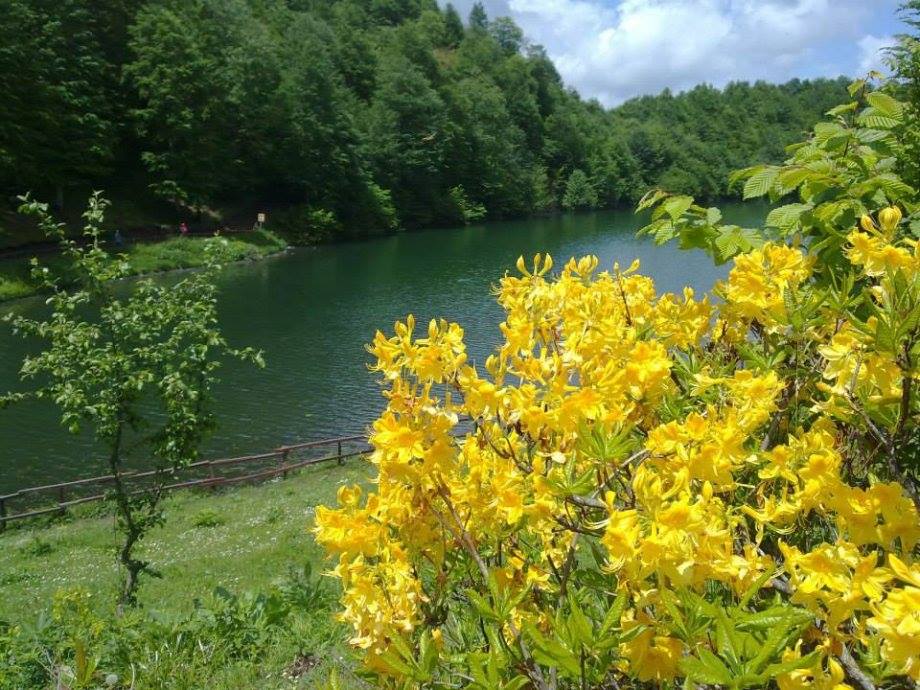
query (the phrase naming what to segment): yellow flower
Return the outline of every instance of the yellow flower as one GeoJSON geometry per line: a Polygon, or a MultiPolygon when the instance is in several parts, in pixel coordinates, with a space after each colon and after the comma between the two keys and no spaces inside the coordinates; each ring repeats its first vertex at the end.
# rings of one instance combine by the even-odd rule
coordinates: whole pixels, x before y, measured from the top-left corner
{"type": "Polygon", "coordinates": [[[878,214],[879,224],[884,232],[889,236],[893,235],[903,215],[897,205],[880,210],[878,214]]]}

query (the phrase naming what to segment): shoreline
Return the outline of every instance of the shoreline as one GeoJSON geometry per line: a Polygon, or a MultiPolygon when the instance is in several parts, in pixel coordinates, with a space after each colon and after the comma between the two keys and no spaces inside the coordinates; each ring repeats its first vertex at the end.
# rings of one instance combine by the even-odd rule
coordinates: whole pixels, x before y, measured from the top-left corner
{"type": "MultiPolygon", "coordinates": [[[[128,278],[136,278],[196,269],[203,265],[203,244],[213,237],[174,237],[169,239],[153,242],[134,243],[123,248],[120,253],[127,255],[134,271],[128,278]]],[[[0,305],[7,305],[23,300],[48,294],[47,290],[31,283],[30,263],[34,257],[42,264],[60,270],[66,266],[60,259],[60,253],[45,252],[38,255],[26,255],[8,258],[0,258],[0,305]]],[[[287,242],[268,230],[259,230],[245,235],[228,235],[224,237],[228,243],[230,257],[226,263],[240,263],[250,261],[259,261],[284,254],[291,249],[287,242]]]]}

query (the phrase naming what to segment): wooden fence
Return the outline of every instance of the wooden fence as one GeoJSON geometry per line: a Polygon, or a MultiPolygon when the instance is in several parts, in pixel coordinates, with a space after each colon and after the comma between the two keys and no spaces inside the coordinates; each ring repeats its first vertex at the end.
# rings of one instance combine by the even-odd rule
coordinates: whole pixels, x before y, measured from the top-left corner
{"type": "MultiPolygon", "coordinates": [[[[266,453],[228,458],[199,461],[165,474],[172,481],[162,486],[165,491],[187,488],[212,488],[246,482],[257,482],[280,476],[285,477],[289,472],[311,465],[334,461],[343,464],[347,458],[368,452],[370,448],[364,435],[354,435],[283,446],[266,453]]],[[[4,530],[8,522],[55,513],[63,513],[69,508],[80,504],[103,500],[107,496],[103,488],[115,480],[113,474],[22,489],[12,493],[0,496],[0,531],[4,530]]],[[[142,493],[144,480],[165,475],[163,471],[128,471],[122,474],[125,481],[139,486],[133,493],[142,493]]]]}

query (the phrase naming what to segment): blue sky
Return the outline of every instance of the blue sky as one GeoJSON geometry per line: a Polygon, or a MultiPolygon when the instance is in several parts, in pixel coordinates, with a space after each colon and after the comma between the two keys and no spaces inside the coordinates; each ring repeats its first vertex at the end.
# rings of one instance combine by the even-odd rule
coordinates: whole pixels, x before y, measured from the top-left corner
{"type": "MultiPolygon", "coordinates": [[[[530,41],[544,45],[566,82],[587,97],[593,97],[610,106],[634,96],[658,92],[667,87],[678,92],[703,82],[721,86],[730,81],[764,79],[778,83],[795,77],[854,76],[882,66],[878,53],[905,29],[896,16],[899,0],[484,0],[489,17],[510,16],[523,28],[530,41]]],[[[474,0],[453,0],[453,4],[465,17],[474,0]]]]}

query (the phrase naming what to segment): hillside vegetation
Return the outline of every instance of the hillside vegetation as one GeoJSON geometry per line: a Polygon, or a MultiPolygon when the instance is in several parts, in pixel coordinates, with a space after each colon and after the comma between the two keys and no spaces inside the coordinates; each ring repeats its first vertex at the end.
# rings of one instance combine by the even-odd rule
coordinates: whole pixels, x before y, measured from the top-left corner
{"type": "MultiPolygon", "coordinates": [[[[0,109],[0,188],[10,197],[28,190],[71,211],[89,188],[114,189],[115,209],[139,207],[125,222],[142,224],[221,210],[241,202],[280,205],[279,223],[303,243],[352,234],[522,215],[559,209],[601,207],[635,202],[651,184],[708,198],[728,194],[727,171],[758,161],[779,162],[785,144],[798,140],[830,106],[845,99],[845,81],[793,81],[781,86],[737,83],[721,91],[704,85],[681,95],[666,93],[631,101],[611,111],[567,88],[542,46],[530,44],[510,18],[489,18],[479,5],[464,21],[449,4],[442,11],[434,0],[103,0],[8,0],[0,18],[0,75],[5,87],[0,109]]],[[[0,220],[8,229],[0,244],[16,244],[30,237],[27,229],[0,220]]]]}

